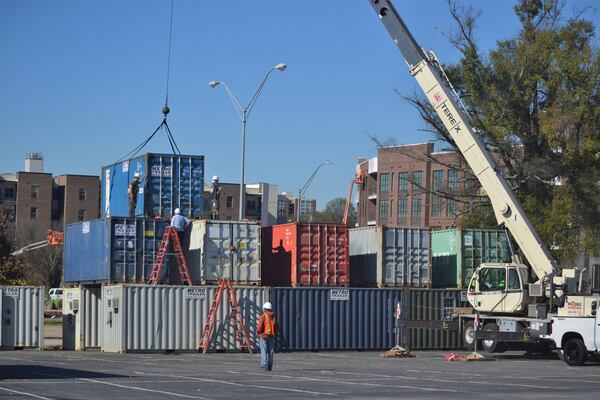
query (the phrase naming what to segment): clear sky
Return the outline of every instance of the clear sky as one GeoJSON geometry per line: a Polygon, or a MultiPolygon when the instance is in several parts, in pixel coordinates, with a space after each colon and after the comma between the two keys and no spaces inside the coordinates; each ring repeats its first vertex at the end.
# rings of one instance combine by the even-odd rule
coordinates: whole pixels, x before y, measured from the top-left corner
{"type": "MultiPolygon", "coordinates": [[[[321,162],[331,160],[333,165],[322,168],[305,196],[317,198],[320,209],[332,198],[345,196],[358,157],[373,157],[377,150],[368,135],[394,139],[399,143],[418,143],[432,139],[418,130],[423,126],[416,111],[393,92],[395,88],[408,95],[418,88],[388,34],[366,0],[211,1],[203,0],[175,0],[168,123],[183,154],[205,154],[206,177],[220,174],[222,182],[239,182],[241,123],[223,88],[210,89],[209,80],[225,80],[242,103],[247,103],[267,71],[277,63],[288,63],[288,71],[272,73],[248,122],[246,182],[260,181],[278,184],[281,191],[297,191],[321,162]]],[[[161,121],[165,93],[170,0],[0,0],[0,172],[23,170],[25,153],[32,151],[44,153],[46,172],[98,175],[101,166],[115,162],[151,134],[161,121]]],[[[417,40],[425,49],[433,49],[444,63],[456,61],[459,55],[442,34],[453,27],[445,0],[395,0],[396,6],[417,40]]],[[[476,36],[486,50],[515,33],[519,25],[510,0],[467,0],[482,11],[476,36]]],[[[593,7],[584,14],[600,26],[600,4],[593,0],[567,0],[567,10],[593,7]]],[[[166,136],[162,133],[144,151],[170,152],[166,136]]]]}

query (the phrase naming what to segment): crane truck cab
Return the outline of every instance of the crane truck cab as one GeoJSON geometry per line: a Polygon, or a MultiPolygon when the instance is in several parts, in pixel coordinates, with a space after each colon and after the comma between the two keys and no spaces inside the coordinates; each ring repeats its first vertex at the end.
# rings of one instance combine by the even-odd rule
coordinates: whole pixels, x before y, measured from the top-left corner
{"type": "Polygon", "coordinates": [[[529,271],[527,266],[522,264],[490,263],[486,263],[477,268],[470,282],[467,293],[467,298],[471,305],[477,310],[481,312],[488,312],[511,313],[519,314],[524,312],[527,301],[528,293],[525,286],[529,280],[529,271]]]}

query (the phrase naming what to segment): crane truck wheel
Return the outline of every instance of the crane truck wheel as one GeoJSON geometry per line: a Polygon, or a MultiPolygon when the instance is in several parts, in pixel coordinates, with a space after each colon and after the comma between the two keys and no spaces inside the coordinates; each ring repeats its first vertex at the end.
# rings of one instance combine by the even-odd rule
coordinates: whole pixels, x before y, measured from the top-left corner
{"type": "MultiPolygon", "coordinates": [[[[504,343],[497,340],[482,340],[482,344],[485,351],[490,353],[499,352],[504,352],[504,343]]],[[[499,332],[499,326],[495,323],[489,323],[484,326],[483,331],[499,332]]]]}
{"type": "Polygon", "coordinates": [[[564,361],[569,365],[574,366],[580,366],[584,364],[586,360],[587,356],[587,350],[584,343],[582,339],[576,338],[572,338],[567,341],[563,346],[562,352],[564,361]]]}
{"type": "Polygon", "coordinates": [[[475,333],[473,321],[468,321],[464,324],[463,333],[463,339],[466,350],[473,351],[475,348],[475,333]]]}

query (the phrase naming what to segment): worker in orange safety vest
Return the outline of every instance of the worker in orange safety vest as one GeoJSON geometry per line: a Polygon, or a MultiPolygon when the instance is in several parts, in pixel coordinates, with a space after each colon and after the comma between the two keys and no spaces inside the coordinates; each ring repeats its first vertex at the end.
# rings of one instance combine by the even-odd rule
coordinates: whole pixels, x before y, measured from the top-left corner
{"type": "Polygon", "coordinates": [[[260,317],[258,322],[257,333],[259,336],[259,341],[261,353],[260,366],[266,371],[272,371],[274,348],[274,337],[277,331],[275,315],[272,310],[272,304],[269,302],[265,302],[263,306],[263,313],[260,317]]]}

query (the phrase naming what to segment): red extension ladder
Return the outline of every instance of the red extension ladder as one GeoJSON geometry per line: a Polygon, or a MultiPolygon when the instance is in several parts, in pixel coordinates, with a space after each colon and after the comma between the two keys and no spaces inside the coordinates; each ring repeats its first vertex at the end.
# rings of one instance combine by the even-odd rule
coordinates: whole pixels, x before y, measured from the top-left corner
{"type": "Polygon", "coordinates": [[[160,277],[164,262],[164,258],[169,255],[168,251],[170,238],[172,240],[175,258],[177,262],[182,284],[192,285],[191,279],[187,265],[176,229],[173,227],[166,227],[161,243],[154,262],[153,267],[148,280],[148,284],[155,284],[159,283],[160,277]]]}

